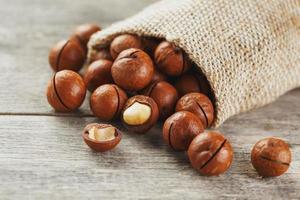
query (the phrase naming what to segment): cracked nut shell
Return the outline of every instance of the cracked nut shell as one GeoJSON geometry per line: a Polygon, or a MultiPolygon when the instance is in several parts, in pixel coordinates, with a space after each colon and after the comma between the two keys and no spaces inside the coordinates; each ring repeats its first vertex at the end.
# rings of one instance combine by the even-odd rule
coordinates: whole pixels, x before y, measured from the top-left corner
{"type": "Polygon", "coordinates": [[[89,147],[95,151],[100,152],[104,152],[112,149],[116,147],[119,143],[121,141],[122,135],[121,131],[109,124],[103,124],[91,123],[93,124],[88,124],[84,129],[83,134],[82,132],[82,137],[84,141],[89,147]],[[92,133],[92,137],[90,136],[92,133]]]}
{"type": "Polygon", "coordinates": [[[62,70],[64,71],[57,72],[48,83],[47,90],[47,99],[49,103],[56,111],[63,112],[69,112],[74,110],[81,106],[84,100],[86,93],[86,88],[83,80],[80,75],[70,70],[62,70]]]}
{"type": "Polygon", "coordinates": [[[143,49],[141,38],[135,35],[129,34],[124,34],[116,37],[115,37],[111,43],[110,48],[110,53],[113,59],[116,59],[121,52],[127,49],[133,48],[142,49],[143,49]]]}
{"type": "Polygon", "coordinates": [[[179,76],[183,74],[191,67],[191,63],[190,60],[181,48],[177,47],[172,43],[166,41],[162,41],[158,46],[155,51],[155,57],[154,59],[157,66],[162,72],[170,76],[179,76]]]}
{"type": "Polygon", "coordinates": [[[63,40],[59,42],[50,50],[48,58],[49,62],[50,65],[55,72],[67,69],[68,70],[79,71],[82,67],[85,61],[86,56],[85,52],[77,38],[74,38],[74,37],[67,40],[63,40]]]}
{"type": "Polygon", "coordinates": [[[176,107],[176,111],[183,111],[181,110],[189,111],[193,113],[199,117],[203,123],[204,127],[205,128],[210,127],[214,119],[214,108],[209,98],[203,94],[199,93],[189,93],[180,98],[177,103],[176,107]]]}
{"type": "Polygon", "coordinates": [[[204,130],[201,120],[195,115],[193,113],[185,111],[182,111],[175,113],[168,118],[165,122],[163,126],[163,136],[164,140],[172,149],[177,150],[187,150],[190,144],[194,138],[195,137],[199,134],[201,134],[204,130]]]}
{"type": "Polygon", "coordinates": [[[156,102],[151,98],[147,96],[141,95],[137,95],[130,98],[129,98],[125,105],[123,110],[121,119],[125,127],[129,130],[138,133],[145,133],[153,127],[157,121],[159,116],[159,111],[156,102]]]}
{"type": "Polygon", "coordinates": [[[291,152],[288,144],[284,141],[278,138],[272,137],[268,138],[266,138],[259,141],[255,144],[252,150],[251,155],[251,161],[253,166],[261,176],[266,177],[280,176],[281,175],[285,173],[288,169],[290,165],[291,161],[291,152]]]}
{"type": "Polygon", "coordinates": [[[164,119],[168,117],[172,114],[173,114],[175,109],[176,103],[178,99],[178,94],[175,88],[170,84],[164,81],[160,81],[162,82],[157,82],[152,84],[145,90],[144,95],[151,97],[156,103],[158,107],[161,119],[164,119]]]}
{"type": "Polygon", "coordinates": [[[139,49],[131,48],[121,52],[113,64],[111,71],[114,82],[121,87],[126,90],[131,92],[140,90],[146,87],[151,81],[153,76],[154,70],[153,64],[151,58],[143,51],[139,49]]]}
{"type": "Polygon", "coordinates": [[[224,136],[217,132],[209,131],[211,132],[205,132],[195,137],[191,143],[188,149],[188,156],[191,164],[193,168],[194,168],[198,171],[203,175],[210,176],[215,176],[223,173],[228,170],[231,165],[233,158],[233,151],[230,143],[224,136]]]}
{"type": "Polygon", "coordinates": [[[108,60],[100,59],[102,60],[98,60],[90,64],[85,74],[84,75],[84,81],[88,89],[92,92],[98,87],[104,84],[114,83],[111,75],[111,70],[112,62],[108,60]]]}
{"type": "Polygon", "coordinates": [[[97,88],[92,94],[90,100],[90,106],[93,113],[93,114],[101,120],[108,121],[113,120],[118,118],[124,105],[127,100],[127,96],[125,92],[120,88],[116,85],[112,84],[106,84],[97,88]]]}

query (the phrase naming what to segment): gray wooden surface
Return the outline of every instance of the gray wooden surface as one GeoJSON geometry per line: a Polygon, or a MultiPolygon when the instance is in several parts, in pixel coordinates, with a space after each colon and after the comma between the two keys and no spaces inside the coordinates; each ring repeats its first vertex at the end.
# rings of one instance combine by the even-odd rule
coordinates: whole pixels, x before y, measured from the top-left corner
{"type": "Polygon", "coordinates": [[[113,151],[105,153],[93,153],[83,142],[80,134],[85,124],[98,121],[90,115],[87,103],[76,113],[66,114],[58,114],[53,112],[46,102],[45,93],[46,84],[52,73],[47,62],[48,49],[57,41],[67,36],[74,26],[86,22],[97,22],[104,26],[133,14],[154,1],[150,0],[90,0],[86,1],[32,0],[0,0],[0,162],[0,199],[142,199],[300,199],[300,193],[300,89],[289,92],[274,103],[263,108],[234,117],[226,122],[220,129],[231,141],[235,152],[233,165],[227,173],[218,177],[202,177],[191,168],[184,153],[173,152],[162,142],[160,124],[146,135],[140,136],[126,132],[120,145],[113,151]],[[255,141],[268,136],[282,137],[290,143],[293,151],[293,162],[288,172],[279,178],[261,179],[250,165],[250,151],[255,141]]]}

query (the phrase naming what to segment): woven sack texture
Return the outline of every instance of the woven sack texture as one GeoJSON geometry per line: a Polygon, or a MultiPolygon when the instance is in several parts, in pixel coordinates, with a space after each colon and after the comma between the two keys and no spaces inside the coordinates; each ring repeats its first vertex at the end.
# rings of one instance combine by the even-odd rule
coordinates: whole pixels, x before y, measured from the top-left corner
{"type": "Polygon", "coordinates": [[[123,33],[132,33],[143,36],[151,36],[164,38],[182,48],[197,65],[206,76],[211,86],[215,97],[216,117],[214,127],[218,126],[231,116],[259,107],[271,102],[289,90],[300,86],[300,0],[163,0],[148,7],[136,15],[125,20],[114,24],[106,29],[93,35],[89,43],[89,58],[93,57],[97,49],[108,46],[114,37],[123,33]]]}

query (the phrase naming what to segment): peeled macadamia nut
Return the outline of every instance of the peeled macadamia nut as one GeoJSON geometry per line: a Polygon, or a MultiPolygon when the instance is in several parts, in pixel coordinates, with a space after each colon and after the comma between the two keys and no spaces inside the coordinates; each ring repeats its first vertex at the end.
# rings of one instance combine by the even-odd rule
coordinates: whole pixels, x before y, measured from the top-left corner
{"type": "Polygon", "coordinates": [[[89,138],[97,141],[106,141],[113,140],[115,137],[115,129],[114,127],[110,127],[100,128],[101,129],[94,127],[93,127],[88,131],[89,134],[89,138]]]}
{"type": "Polygon", "coordinates": [[[144,133],[148,131],[156,123],[158,119],[159,113],[157,105],[153,99],[149,97],[141,95],[137,95],[128,99],[122,113],[122,121],[125,127],[130,130],[134,132],[140,133],[144,133]]]}
{"type": "Polygon", "coordinates": [[[111,71],[114,82],[122,88],[126,90],[131,92],[140,90],[146,87],[151,81],[153,76],[154,70],[153,64],[151,59],[146,53],[139,49],[131,48],[121,52],[113,64],[111,71]]]}
{"type": "Polygon", "coordinates": [[[195,115],[193,113],[185,111],[181,111],[174,114],[169,117],[165,122],[163,128],[163,136],[164,140],[172,149],[177,150],[187,150],[193,138],[202,133],[204,130],[201,120],[195,115]]]}
{"type": "Polygon", "coordinates": [[[92,111],[95,116],[102,120],[106,121],[113,120],[119,117],[119,116],[124,105],[127,100],[127,96],[125,92],[120,88],[116,85],[112,84],[106,84],[99,87],[95,90],[91,96],[90,102],[90,106],[92,111]]]}
{"type": "Polygon", "coordinates": [[[82,134],[83,139],[88,146],[95,151],[100,152],[102,152],[107,151],[112,149],[118,145],[121,139],[122,135],[120,131],[116,128],[109,124],[101,124],[93,123],[86,126],[82,134]]]}
{"type": "Polygon", "coordinates": [[[59,42],[50,50],[48,60],[49,58],[49,63],[53,70],[56,72],[63,70],[68,70],[79,71],[82,67],[85,61],[86,55],[85,56],[85,51],[79,42],[77,38],[71,38],[67,40],[63,40],[59,42]]]}
{"type": "Polygon", "coordinates": [[[63,112],[69,112],[74,110],[80,107],[83,102],[85,98],[86,92],[86,87],[83,80],[80,75],[73,71],[69,70],[63,70],[61,71],[56,73],[53,77],[48,83],[47,92],[47,99],[49,103],[56,111],[63,112]]]}
{"type": "Polygon", "coordinates": [[[291,152],[288,144],[284,141],[279,138],[271,137],[270,138],[266,138],[259,141],[255,144],[252,150],[251,155],[251,161],[253,166],[261,176],[266,177],[270,177],[279,176],[285,173],[288,169],[290,165],[291,161],[291,152]]]}
{"type": "Polygon", "coordinates": [[[166,41],[162,41],[158,46],[155,51],[155,62],[158,68],[164,73],[170,76],[179,76],[186,72],[191,66],[191,63],[189,59],[186,55],[181,48],[177,47],[172,43],[166,41]]]}
{"type": "Polygon", "coordinates": [[[161,119],[164,119],[168,117],[172,114],[174,113],[176,103],[178,99],[178,94],[175,88],[170,84],[164,81],[160,81],[162,82],[157,82],[152,84],[148,87],[144,93],[147,96],[149,96],[156,102],[159,109],[161,119]]]}
{"type": "Polygon", "coordinates": [[[205,128],[210,127],[214,119],[214,108],[209,98],[203,94],[199,93],[189,93],[180,98],[177,103],[176,107],[176,111],[183,111],[183,110],[192,112],[193,113],[199,117],[203,123],[204,127],[205,128]]]}
{"type": "Polygon", "coordinates": [[[224,136],[217,132],[209,131],[211,132],[205,132],[195,137],[191,143],[188,149],[188,156],[192,166],[203,175],[210,176],[215,176],[223,173],[228,170],[231,165],[233,158],[233,151],[231,146],[228,140],[224,136]]]}
{"type": "Polygon", "coordinates": [[[85,74],[84,75],[84,80],[86,85],[89,90],[89,91],[93,92],[96,88],[104,84],[114,83],[111,75],[111,70],[112,62],[108,60],[100,59],[102,60],[98,60],[90,64],[85,74]]]}
{"type": "Polygon", "coordinates": [[[148,105],[142,104],[138,102],[136,102],[134,103],[124,111],[123,115],[123,119],[126,124],[133,125],[139,125],[144,123],[150,118],[151,114],[151,109],[148,105]]]}
{"type": "Polygon", "coordinates": [[[113,59],[116,59],[121,52],[127,49],[133,48],[142,49],[143,49],[142,42],[140,38],[138,36],[130,34],[125,34],[115,37],[114,39],[111,43],[110,48],[110,53],[113,59]]]}

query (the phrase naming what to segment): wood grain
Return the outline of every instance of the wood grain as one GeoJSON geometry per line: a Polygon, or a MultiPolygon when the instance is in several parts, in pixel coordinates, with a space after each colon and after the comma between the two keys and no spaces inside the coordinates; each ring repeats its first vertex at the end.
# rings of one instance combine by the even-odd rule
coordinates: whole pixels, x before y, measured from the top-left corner
{"type": "Polygon", "coordinates": [[[124,1],[110,0],[69,1],[49,0],[29,0],[25,1],[13,0],[8,1],[0,0],[0,67],[2,71],[0,77],[0,199],[165,199],[300,199],[300,103],[300,89],[289,92],[274,103],[262,108],[231,118],[219,129],[229,138],[234,149],[234,163],[227,173],[218,177],[203,177],[191,168],[185,153],[173,152],[163,143],[161,135],[161,123],[145,135],[135,135],[124,130],[118,121],[114,124],[124,131],[124,138],[115,150],[105,153],[93,153],[81,140],[81,131],[88,122],[99,122],[90,113],[87,99],[80,110],[74,113],[66,114],[55,113],[47,104],[45,96],[45,87],[52,73],[47,61],[48,49],[57,41],[68,36],[75,25],[87,22],[97,22],[105,27],[114,22],[133,14],[154,1],[150,0],[128,0],[124,1]],[[250,150],[258,140],[268,136],[281,137],[290,143],[293,154],[293,160],[289,171],[280,178],[261,179],[252,167],[250,161],[250,150]]]}

